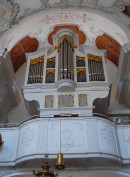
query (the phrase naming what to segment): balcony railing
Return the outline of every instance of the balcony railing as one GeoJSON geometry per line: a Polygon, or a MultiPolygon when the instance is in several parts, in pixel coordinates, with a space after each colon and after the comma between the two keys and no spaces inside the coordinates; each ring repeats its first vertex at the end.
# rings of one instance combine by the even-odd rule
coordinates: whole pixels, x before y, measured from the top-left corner
{"type": "Polygon", "coordinates": [[[44,119],[51,119],[49,120],[53,119],[57,119],[61,118],[62,119],[73,119],[73,120],[78,118],[79,120],[80,118],[83,119],[92,118],[97,117],[101,119],[104,119],[114,123],[117,125],[128,125],[130,124],[130,120],[125,120],[121,119],[120,123],[115,122],[113,118],[105,115],[103,114],[97,113],[93,113],[93,116],[82,116],[78,117],[78,114],[77,117],[72,115],[73,116],[69,115],[68,114],[68,118],[66,113],[66,116],[62,115],[61,116],[59,115],[56,117],[57,116],[53,117],[44,117],[37,115],[35,115],[27,117],[28,118],[23,121],[19,123],[6,123],[0,124],[0,128],[5,128],[18,127],[24,123],[32,120],[39,119],[40,119],[44,121],[44,119]]]}

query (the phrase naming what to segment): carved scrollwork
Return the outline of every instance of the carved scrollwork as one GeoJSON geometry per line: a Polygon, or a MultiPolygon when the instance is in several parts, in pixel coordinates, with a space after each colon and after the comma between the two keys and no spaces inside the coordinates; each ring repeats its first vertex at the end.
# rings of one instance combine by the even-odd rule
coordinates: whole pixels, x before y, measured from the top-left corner
{"type": "Polygon", "coordinates": [[[87,54],[87,56],[89,60],[93,60],[98,62],[102,62],[102,56],[96,56],[92,54],[88,53],[90,54],[87,54]]]}
{"type": "Polygon", "coordinates": [[[57,6],[61,6],[63,2],[63,0],[48,0],[46,1],[47,5],[47,6],[52,7],[57,6]]]}
{"type": "Polygon", "coordinates": [[[11,1],[7,0],[3,0],[5,1],[0,1],[0,36],[2,33],[3,32],[9,28],[10,24],[12,24],[17,15],[19,11],[19,5],[10,0],[11,1]]]}
{"type": "MultiPolygon", "coordinates": [[[[109,1],[109,7],[111,7],[111,9],[106,7],[108,7],[108,2],[103,1],[99,0],[39,0],[39,6],[37,7],[26,7],[26,3],[24,10],[23,8],[21,13],[20,10],[20,3],[16,3],[12,0],[3,0],[2,2],[1,0],[0,15],[0,35],[6,30],[12,26],[12,25],[17,24],[22,19],[27,16],[35,13],[43,9],[56,7],[60,7],[65,8],[71,6],[72,6],[80,8],[84,7],[83,8],[97,9],[101,10],[106,13],[115,13],[121,11],[123,11],[126,5],[129,5],[130,1],[130,0],[120,0],[112,1],[114,0],[109,1]],[[22,15],[19,15],[20,14],[22,15]]],[[[32,2],[31,0],[30,3],[32,2]]]]}
{"type": "Polygon", "coordinates": [[[40,56],[40,57],[33,59],[30,60],[30,65],[32,65],[40,63],[44,61],[44,56],[40,56]]]}
{"type": "Polygon", "coordinates": [[[22,139],[21,143],[22,143],[26,146],[28,146],[31,141],[33,141],[34,137],[34,130],[29,127],[27,128],[26,128],[22,135],[22,139]]]}
{"type": "Polygon", "coordinates": [[[112,127],[107,124],[104,124],[104,125],[101,129],[100,131],[101,137],[104,141],[106,141],[107,144],[112,144],[110,143],[114,142],[114,135],[112,127]]]}

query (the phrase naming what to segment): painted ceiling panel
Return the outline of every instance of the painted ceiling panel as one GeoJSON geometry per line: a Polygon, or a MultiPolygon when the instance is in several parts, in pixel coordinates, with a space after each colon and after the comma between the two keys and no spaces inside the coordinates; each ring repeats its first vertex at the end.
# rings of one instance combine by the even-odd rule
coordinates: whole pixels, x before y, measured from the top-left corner
{"type": "Polygon", "coordinates": [[[119,60],[120,48],[121,48],[120,44],[119,44],[113,39],[109,36],[105,34],[104,34],[101,36],[97,37],[96,41],[96,45],[98,49],[106,49],[107,51],[107,58],[111,60],[117,67],[118,65],[119,60]]]}
{"type": "Polygon", "coordinates": [[[39,11],[49,8],[59,7],[66,8],[73,7],[82,8],[86,7],[85,8],[95,9],[104,12],[113,14],[124,10],[126,5],[127,6],[130,5],[130,0],[106,0],[62,0],[25,0],[0,0],[0,35],[2,35],[4,31],[5,31],[15,24],[18,24],[20,20],[31,14],[34,14],[39,11]]]}
{"type": "Polygon", "coordinates": [[[26,61],[25,54],[25,53],[32,52],[36,51],[38,47],[38,43],[37,39],[33,38],[31,38],[27,36],[28,37],[26,37],[23,39],[12,48],[10,52],[10,55],[12,62],[15,73],[16,72],[22,64],[26,61]]]}

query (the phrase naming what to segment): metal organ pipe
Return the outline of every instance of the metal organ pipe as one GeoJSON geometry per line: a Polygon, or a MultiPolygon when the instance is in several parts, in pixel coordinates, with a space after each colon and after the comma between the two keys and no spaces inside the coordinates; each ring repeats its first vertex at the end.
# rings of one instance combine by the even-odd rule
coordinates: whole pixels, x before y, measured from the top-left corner
{"type": "Polygon", "coordinates": [[[72,77],[73,71],[72,73],[73,67],[73,51],[71,45],[67,40],[68,39],[64,39],[64,40],[61,44],[59,51],[59,56],[58,54],[59,58],[59,65],[58,63],[59,67],[58,67],[59,69],[59,79],[70,79],[74,78],[72,77]]]}
{"type": "Polygon", "coordinates": [[[27,83],[29,84],[42,83],[43,75],[43,71],[44,61],[43,57],[40,57],[32,60],[30,60],[30,64],[29,69],[28,79],[27,83]]]}

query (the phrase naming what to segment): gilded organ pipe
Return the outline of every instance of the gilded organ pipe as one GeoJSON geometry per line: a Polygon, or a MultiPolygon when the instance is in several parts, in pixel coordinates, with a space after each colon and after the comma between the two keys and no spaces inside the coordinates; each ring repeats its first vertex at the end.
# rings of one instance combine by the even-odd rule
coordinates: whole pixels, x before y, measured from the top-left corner
{"type": "Polygon", "coordinates": [[[30,64],[29,68],[28,81],[27,83],[29,84],[42,83],[42,80],[43,76],[42,78],[43,72],[44,60],[44,56],[42,56],[34,59],[30,59],[30,64]]]}

